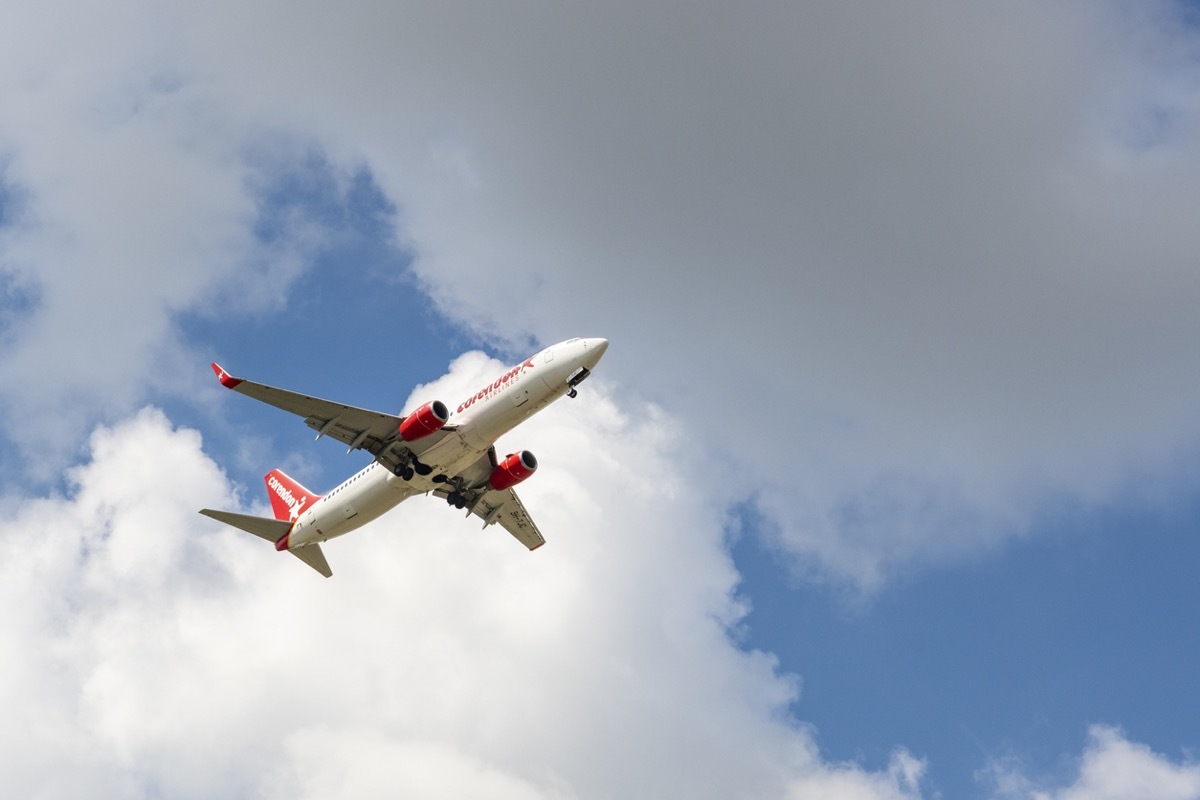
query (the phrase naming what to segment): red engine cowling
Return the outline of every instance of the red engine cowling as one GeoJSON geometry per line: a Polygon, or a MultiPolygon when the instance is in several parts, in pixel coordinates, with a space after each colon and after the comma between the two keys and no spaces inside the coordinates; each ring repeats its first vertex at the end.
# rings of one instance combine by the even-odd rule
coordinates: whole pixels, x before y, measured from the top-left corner
{"type": "Polygon", "coordinates": [[[398,429],[400,437],[407,442],[412,442],[429,435],[441,429],[448,422],[449,414],[447,407],[440,401],[433,401],[422,406],[402,420],[398,429]]]}
{"type": "Polygon", "coordinates": [[[530,451],[521,451],[520,453],[512,454],[503,459],[494,469],[489,478],[489,484],[493,490],[505,490],[523,481],[532,475],[537,469],[537,460],[530,451]]]}

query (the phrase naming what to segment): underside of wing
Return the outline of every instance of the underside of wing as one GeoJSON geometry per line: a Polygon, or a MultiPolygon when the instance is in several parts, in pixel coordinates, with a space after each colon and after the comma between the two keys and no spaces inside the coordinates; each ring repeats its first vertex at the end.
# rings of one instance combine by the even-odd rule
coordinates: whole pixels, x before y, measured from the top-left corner
{"type": "Polygon", "coordinates": [[[497,459],[493,448],[481,456],[477,461],[454,477],[452,481],[438,487],[434,492],[435,496],[449,500],[454,492],[462,495],[462,501],[469,514],[473,514],[483,520],[485,528],[493,524],[498,524],[532,551],[544,544],[545,540],[517,495],[514,489],[492,490],[486,483],[487,477],[496,466],[497,459]]]}
{"type": "Polygon", "coordinates": [[[491,491],[482,496],[471,512],[482,518],[486,526],[494,523],[500,525],[529,549],[533,550],[545,544],[545,540],[514,490],[510,488],[501,492],[491,491]]]}
{"type": "Polygon", "coordinates": [[[404,462],[403,454],[427,449],[453,428],[449,426],[419,441],[420,448],[415,448],[398,438],[397,432],[404,417],[351,406],[306,395],[231,376],[215,363],[211,366],[223,386],[303,418],[306,425],[318,433],[318,438],[327,436],[343,443],[351,450],[364,449],[376,456],[379,461],[394,471],[397,464],[404,462]]]}

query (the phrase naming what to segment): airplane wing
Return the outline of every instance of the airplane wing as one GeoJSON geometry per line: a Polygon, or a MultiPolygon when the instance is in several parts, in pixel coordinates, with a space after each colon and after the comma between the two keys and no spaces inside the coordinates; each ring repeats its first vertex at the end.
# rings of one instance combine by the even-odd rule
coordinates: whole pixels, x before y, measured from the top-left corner
{"type": "MultiPolygon", "coordinates": [[[[486,480],[497,463],[494,446],[456,476],[455,480],[467,487],[468,500],[467,511],[483,520],[485,528],[493,524],[499,524],[526,547],[533,550],[545,544],[545,540],[513,488],[499,491],[489,489],[486,480]]],[[[433,495],[446,499],[455,488],[449,482],[435,488],[433,495]]]]}
{"type": "Polygon", "coordinates": [[[214,362],[212,368],[221,384],[227,388],[304,418],[305,423],[318,433],[318,438],[329,436],[347,445],[352,450],[362,448],[373,454],[383,464],[393,469],[399,460],[393,446],[399,441],[401,446],[419,455],[454,429],[451,425],[412,444],[398,440],[397,431],[403,417],[341,404],[231,376],[214,362]]]}
{"type": "Polygon", "coordinates": [[[513,488],[500,492],[492,491],[485,493],[470,511],[483,520],[485,529],[490,524],[498,523],[527,548],[533,550],[545,544],[545,540],[520,500],[513,488]]]}

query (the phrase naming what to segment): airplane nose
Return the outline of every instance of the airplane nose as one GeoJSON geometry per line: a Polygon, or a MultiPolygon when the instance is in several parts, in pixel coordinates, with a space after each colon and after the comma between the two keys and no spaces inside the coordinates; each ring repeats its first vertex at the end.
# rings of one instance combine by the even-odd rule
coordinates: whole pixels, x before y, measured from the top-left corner
{"type": "Polygon", "coordinates": [[[594,366],[600,359],[606,351],[609,343],[605,338],[591,338],[584,340],[584,343],[589,363],[594,366]]]}

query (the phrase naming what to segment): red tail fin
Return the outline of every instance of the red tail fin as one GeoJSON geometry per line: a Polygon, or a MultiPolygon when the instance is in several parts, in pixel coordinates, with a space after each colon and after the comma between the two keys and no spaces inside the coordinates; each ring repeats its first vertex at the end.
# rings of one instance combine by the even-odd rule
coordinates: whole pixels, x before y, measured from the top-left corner
{"type": "Polygon", "coordinates": [[[268,493],[276,519],[295,522],[306,508],[311,507],[321,496],[311,492],[277,468],[265,476],[268,493]]]}

